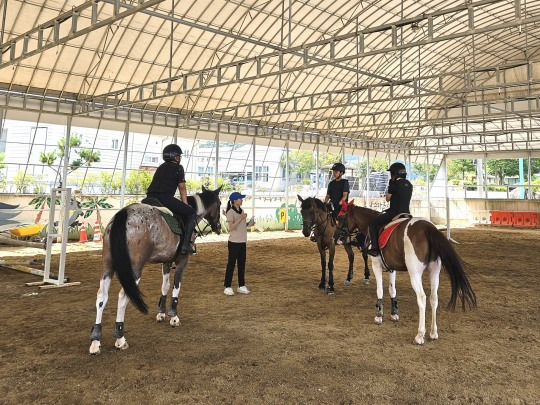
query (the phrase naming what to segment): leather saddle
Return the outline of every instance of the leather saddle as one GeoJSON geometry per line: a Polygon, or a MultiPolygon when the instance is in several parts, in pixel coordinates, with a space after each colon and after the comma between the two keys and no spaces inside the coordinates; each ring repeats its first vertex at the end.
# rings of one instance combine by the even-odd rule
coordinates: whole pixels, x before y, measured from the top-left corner
{"type": "Polygon", "coordinates": [[[184,221],[184,217],[173,212],[163,205],[158,199],[151,197],[146,197],[140,202],[154,207],[159,210],[164,219],[167,223],[173,232],[177,234],[182,235],[185,227],[184,221]]]}

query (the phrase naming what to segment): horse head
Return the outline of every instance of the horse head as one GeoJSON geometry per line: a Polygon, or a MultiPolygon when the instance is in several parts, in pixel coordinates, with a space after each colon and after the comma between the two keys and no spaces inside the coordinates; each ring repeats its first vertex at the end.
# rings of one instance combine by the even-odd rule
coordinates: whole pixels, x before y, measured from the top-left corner
{"type": "Polygon", "coordinates": [[[213,232],[219,235],[221,232],[221,223],[220,219],[221,211],[221,202],[219,198],[219,194],[222,188],[221,186],[215,190],[210,190],[202,186],[202,193],[199,194],[204,205],[204,209],[203,218],[207,221],[211,228],[213,232]]]}
{"type": "Polygon", "coordinates": [[[301,204],[300,214],[302,215],[302,222],[303,226],[302,228],[302,232],[305,237],[309,237],[314,226],[316,226],[316,210],[315,198],[309,197],[305,199],[298,195],[297,196],[301,204]]]}

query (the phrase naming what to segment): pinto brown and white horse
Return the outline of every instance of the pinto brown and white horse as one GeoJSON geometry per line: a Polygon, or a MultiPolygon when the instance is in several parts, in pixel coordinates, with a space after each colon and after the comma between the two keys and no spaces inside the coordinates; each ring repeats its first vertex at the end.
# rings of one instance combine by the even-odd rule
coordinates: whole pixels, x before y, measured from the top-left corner
{"type": "MultiPolygon", "coordinates": [[[[414,342],[420,345],[424,344],[425,328],[426,296],[422,284],[422,277],[424,270],[429,269],[431,291],[430,300],[432,311],[430,338],[434,340],[438,338],[438,330],[436,320],[436,314],[438,303],[439,274],[442,266],[450,279],[451,285],[451,295],[448,308],[454,311],[458,297],[463,310],[476,306],[476,297],[465,273],[464,264],[450,243],[430,221],[420,218],[405,219],[398,225],[390,236],[385,246],[381,249],[382,255],[372,258],[372,265],[377,284],[377,298],[375,324],[381,324],[383,315],[383,287],[382,274],[386,264],[391,270],[408,271],[412,286],[417,296],[417,301],[419,309],[419,327],[414,342]]],[[[367,208],[351,205],[346,209],[347,213],[339,219],[334,239],[344,238],[347,234],[356,230],[367,233],[369,222],[380,213],[367,208]]],[[[391,271],[389,290],[392,302],[392,319],[398,321],[395,281],[396,271],[391,271]]]]}
{"type": "MultiPolygon", "coordinates": [[[[334,294],[334,280],[333,276],[335,251],[334,234],[336,229],[336,225],[326,207],[322,201],[316,198],[311,197],[304,199],[298,194],[298,198],[301,203],[301,212],[303,223],[303,235],[308,238],[313,231],[320,256],[322,274],[319,289],[330,294],[334,294]],[[328,265],[329,276],[328,281],[328,285],[326,285],[326,249],[329,252],[328,265]]],[[[347,277],[345,284],[349,286],[354,275],[354,252],[350,243],[343,244],[347,254],[349,262],[349,267],[347,277]]],[[[364,270],[364,284],[369,284],[370,271],[367,262],[367,254],[366,249],[362,249],[362,253],[365,265],[364,270]]]]}
{"type": "MultiPolygon", "coordinates": [[[[165,321],[166,297],[170,287],[170,272],[173,261],[176,266],[171,302],[168,313],[171,318],[170,325],[174,327],[180,324],[177,307],[182,277],[190,255],[180,253],[178,249],[181,239],[179,235],[173,233],[158,209],[153,206],[139,203],[130,205],[120,210],[110,221],[104,234],[103,245],[103,272],[96,300],[96,321],[91,333],[90,354],[100,354],[101,326],[102,315],[108,299],[108,291],[115,273],[123,287],[118,296],[118,305],[114,336],[116,337],[115,347],[119,350],[127,349],[128,345],[124,335],[124,322],[126,307],[129,299],[141,313],[149,313],[138,285],[141,278],[143,266],[147,263],[163,263],[162,268],[163,279],[158,313],[155,319],[159,322],[165,321]]],[[[205,218],[214,233],[219,234],[221,230],[219,189],[213,191],[202,188],[204,192],[188,197],[188,202],[197,212],[198,222],[205,218]]]]}

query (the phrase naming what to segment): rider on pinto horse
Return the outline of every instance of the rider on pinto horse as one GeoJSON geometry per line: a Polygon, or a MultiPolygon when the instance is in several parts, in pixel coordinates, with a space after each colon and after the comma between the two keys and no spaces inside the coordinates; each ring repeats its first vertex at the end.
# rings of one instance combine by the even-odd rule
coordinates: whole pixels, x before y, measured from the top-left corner
{"type": "Polygon", "coordinates": [[[389,223],[396,215],[403,213],[410,213],[410,201],[412,196],[413,186],[406,178],[407,174],[406,168],[404,164],[397,162],[391,165],[388,170],[391,175],[385,200],[390,202],[390,207],[369,223],[369,230],[371,245],[367,253],[374,257],[380,254],[378,242],[378,231],[380,227],[389,223]]]}
{"type": "Polygon", "coordinates": [[[184,254],[195,254],[196,252],[191,245],[191,240],[193,232],[196,226],[196,211],[188,203],[184,167],[179,163],[182,155],[182,150],[177,144],[172,144],[166,146],[163,150],[163,159],[165,162],[159,166],[154,175],[147,192],[147,197],[159,200],[163,205],[173,212],[185,218],[185,226],[183,238],[180,248],[180,252],[184,254]],[[180,192],[181,200],[175,198],[176,189],[180,192]]]}

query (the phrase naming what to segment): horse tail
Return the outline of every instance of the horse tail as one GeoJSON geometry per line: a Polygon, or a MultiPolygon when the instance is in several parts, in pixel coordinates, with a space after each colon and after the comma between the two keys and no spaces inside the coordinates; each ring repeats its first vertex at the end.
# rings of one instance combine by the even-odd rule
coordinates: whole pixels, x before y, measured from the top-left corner
{"type": "Polygon", "coordinates": [[[451,297],[448,305],[448,309],[455,310],[458,297],[461,301],[462,310],[465,310],[467,305],[470,309],[476,307],[476,296],[465,273],[465,268],[469,267],[459,256],[449,241],[438,229],[433,226],[428,226],[425,231],[426,236],[430,246],[430,251],[428,261],[434,261],[440,256],[442,266],[450,279],[451,285],[451,297]]]}
{"type": "Polygon", "coordinates": [[[128,213],[125,208],[119,211],[114,217],[111,227],[109,238],[112,263],[112,269],[116,273],[121,284],[126,294],[137,309],[144,314],[148,314],[148,308],[143,299],[143,296],[137,284],[131,264],[131,260],[127,243],[126,228],[128,213]]]}

